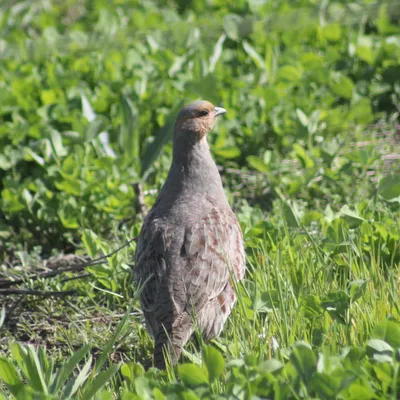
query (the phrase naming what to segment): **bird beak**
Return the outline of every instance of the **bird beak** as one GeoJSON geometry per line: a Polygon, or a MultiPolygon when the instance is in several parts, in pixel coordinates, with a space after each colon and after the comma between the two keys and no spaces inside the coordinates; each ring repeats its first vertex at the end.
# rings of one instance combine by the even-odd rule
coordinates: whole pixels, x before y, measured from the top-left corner
{"type": "Polygon", "coordinates": [[[220,115],[225,114],[227,112],[224,108],[220,107],[215,107],[215,115],[216,117],[220,115]]]}

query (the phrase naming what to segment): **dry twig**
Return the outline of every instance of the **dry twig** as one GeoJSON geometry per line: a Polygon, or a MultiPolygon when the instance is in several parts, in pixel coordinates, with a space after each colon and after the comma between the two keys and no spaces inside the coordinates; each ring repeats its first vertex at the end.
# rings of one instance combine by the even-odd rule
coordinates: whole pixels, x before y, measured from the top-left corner
{"type": "Polygon", "coordinates": [[[104,263],[105,260],[118,252],[129,245],[132,242],[137,240],[137,238],[132,238],[134,239],[129,240],[121,246],[115,250],[110,253],[89,261],[84,262],[80,263],[74,263],[64,268],[57,269],[53,269],[47,272],[41,272],[34,274],[32,274],[26,277],[17,279],[4,279],[0,280],[0,288],[6,288],[21,284],[28,280],[35,281],[42,278],[49,278],[57,276],[66,272],[78,272],[84,270],[86,267],[98,265],[104,263]]]}

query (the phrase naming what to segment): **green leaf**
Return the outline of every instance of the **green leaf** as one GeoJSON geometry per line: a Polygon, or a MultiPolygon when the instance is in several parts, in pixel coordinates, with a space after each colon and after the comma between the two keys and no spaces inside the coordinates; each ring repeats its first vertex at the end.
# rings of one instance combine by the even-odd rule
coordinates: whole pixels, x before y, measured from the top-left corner
{"type": "Polygon", "coordinates": [[[371,46],[367,46],[359,45],[361,46],[357,46],[355,54],[362,60],[368,63],[369,64],[373,64],[375,60],[375,55],[374,51],[371,46]]]}
{"type": "Polygon", "coordinates": [[[240,156],[241,152],[239,148],[235,146],[225,146],[223,147],[214,149],[214,153],[219,156],[227,159],[231,159],[236,158],[240,156]]]}
{"type": "Polygon", "coordinates": [[[342,75],[340,75],[336,77],[335,82],[331,85],[331,89],[333,93],[340,97],[347,99],[351,99],[353,95],[354,85],[354,84],[351,79],[346,76],[342,75]]]}
{"type": "Polygon", "coordinates": [[[283,215],[286,222],[289,227],[298,228],[299,224],[297,208],[295,203],[288,202],[284,202],[282,206],[283,208],[283,215]]]}
{"type": "Polygon", "coordinates": [[[281,67],[278,72],[278,77],[283,80],[285,80],[291,82],[295,82],[299,80],[302,76],[302,71],[300,67],[295,67],[290,65],[286,65],[282,67],[281,67]]]}
{"type": "Polygon", "coordinates": [[[137,393],[140,397],[140,399],[146,400],[150,400],[153,399],[152,391],[149,380],[144,376],[140,376],[135,379],[134,383],[135,389],[137,393]]]}
{"type": "Polygon", "coordinates": [[[222,354],[215,348],[209,345],[203,349],[203,356],[204,362],[206,366],[210,383],[218,379],[223,372],[225,363],[222,354]]]}
{"type": "Polygon", "coordinates": [[[302,297],[301,305],[304,309],[305,316],[309,319],[311,320],[322,315],[323,311],[323,310],[321,306],[321,301],[319,297],[314,295],[308,295],[303,298],[302,297]]]}
{"type": "Polygon", "coordinates": [[[301,126],[307,127],[309,123],[309,118],[307,116],[301,109],[297,108],[296,111],[296,113],[300,122],[303,125],[301,126]]]}
{"type": "Polygon", "coordinates": [[[306,385],[310,380],[316,371],[316,366],[317,362],[316,357],[314,353],[309,345],[303,342],[298,342],[295,346],[290,356],[290,360],[301,378],[306,385]]]}
{"type": "Polygon", "coordinates": [[[61,104],[65,102],[64,94],[62,90],[58,88],[54,89],[42,90],[41,95],[40,93],[41,100],[44,105],[57,104],[61,104]]]}
{"type": "Polygon", "coordinates": [[[320,30],[322,38],[323,37],[331,41],[336,41],[340,40],[342,31],[341,27],[339,23],[332,23],[325,26],[323,26],[320,30]]]}
{"type": "Polygon", "coordinates": [[[78,390],[82,388],[90,373],[90,369],[92,364],[92,357],[90,356],[87,361],[82,368],[77,376],[69,381],[64,390],[63,397],[63,398],[68,399],[73,398],[73,396],[78,390]]]}
{"type": "Polygon", "coordinates": [[[93,368],[94,373],[98,373],[101,369],[108,357],[112,350],[115,343],[120,336],[122,332],[127,326],[130,309],[128,309],[116,328],[114,333],[112,337],[108,341],[105,345],[101,354],[98,358],[93,368]]]}
{"type": "Polygon", "coordinates": [[[362,98],[355,102],[351,105],[350,112],[348,118],[354,120],[355,123],[360,124],[369,124],[374,121],[374,116],[370,100],[366,98],[362,98]]]}
{"type": "Polygon", "coordinates": [[[57,131],[53,129],[52,131],[51,129],[50,139],[50,143],[53,154],[56,159],[60,157],[66,156],[68,153],[67,149],[63,146],[61,134],[57,131]]]}
{"type": "Polygon", "coordinates": [[[379,353],[386,353],[391,354],[393,353],[393,349],[389,344],[382,340],[378,339],[372,339],[368,341],[368,347],[374,351],[378,352],[379,353]]]}
{"type": "Polygon", "coordinates": [[[400,324],[393,321],[384,321],[377,324],[373,330],[372,337],[384,340],[392,346],[396,348],[400,348],[400,324]]]}
{"type": "Polygon", "coordinates": [[[137,112],[129,98],[122,96],[121,103],[122,110],[123,114],[123,123],[121,127],[121,143],[122,149],[127,155],[131,161],[133,161],[135,166],[139,169],[140,161],[140,150],[139,146],[140,138],[140,132],[138,128],[138,119],[137,112]]]}
{"type": "Polygon", "coordinates": [[[233,14],[229,14],[224,17],[223,22],[223,26],[226,33],[229,38],[236,41],[240,39],[240,34],[239,27],[242,20],[242,19],[239,15],[233,14]]]}
{"type": "Polygon", "coordinates": [[[85,142],[89,142],[96,138],[105,128],[106,127],[106,123],[105,119],[99,116],[96,116],[95,119],[91,120],[89,123],[85,132],[85,142]]]}
{"type": "Polygon", "coordinates": [[[69,358],[62,366],[58,372],[50,388],[50,393],[57,394],[62,387],[69,376],[73,373],[74,369],[78,366],[80,361],[88,354],[92,347],[90,344],[85,344],[78,350],[72,354],[69,358]]]}
{"type": "Polygon", "coordinates": [[[143,375],[145,371],[142,365],[138,363],[132,362],[130,362],[122,365],[121,370],[122,375],[128,380],[132,382],[138,377],[143,375]]]}
{"type": "Polygon", "coordinates": [[[380,180],[378,186],[378,194],[385,200],[389,201],[394,199],[400,196],[400,175],[388,175],[380,180]]]}
{"type": "Polygon", "coordinates": [[[191,386],[208,385],[208,379],[206,374],[203,369],[198,366],[194,364],[182,364],[178,366],[178,374],[180,378],[185,385],[191,386]]]}
{"type": "Polygon", "coordinates": [[[369,386],[369,385],[357,383],[354,383],[349,387],[348,392],[350,397],[348,398],[355,399],[359,399],[368,400],[377,399],[376,394],[372,387],[369,386]]]}
{"type": "Polygon", "coordinates": [[[339,390],[340,386],[340,380],[329,375],[325,373],[317,373],[312,377],[312,386],[321,398],[331,399],[335,398],[339,390]]]}
{"type": "Polygon", "coordinates": [[[8,360],[3,357],[0,357],[0,378],[7,386],[11,393],[15,396],[18,394],[23,387],[23,383],[16,369],[12,363],[8,360]]]}
{"type": "Polygon", "coordinates": [[[361,297],[365,292],[367,285],[368,281],[366,280],[355,280],[349,283],[349,294],[352,301],[355,301],[361,297]]]}
{"type": "Polygon", "coordinates": [[[249,155],[246,159],[250,166],[255,169],[262,173],[264,173],[268,172],[268,170],[267,166],[262,159],[258,158],[260,157],[249,155]]]}
{"type": "Polygon", "coordinates": [[[245,51],[253,61],[257,67],[261,69],[265,69],[265,63],[263,59],[256,51],[248,42],[244,41],[242,45],[243,45],[243,48],[245,51]]]}
{"type": "Polygon", "coordinates": [[[260,364],[259,369],[260,367],[260,371],[266,371],[271,373],[279,371],[283,369],[284,368],[284,364],[280,361],[275,359],[270,359],[260,364]]]}
{"type": "Polygon", "coordinates": [[[340,212],[342,220],[343,219],[349,224],[350,228],[354,228],[360,226],[364,221],[365,220],[356,213],[356,212],[351,210],[348,205],[344,205],[341,209],[340,212]]]}
{"type": "Polygon", "coordinates": [[[85,385],[82,396],[83,399],[91,399],[111,378],[113,376],[117,373],[120,367],[119,365],[113,365],[105,371],[102,372],[98,374],[94,380],[89,383],[85,385]]]}
{"type": "Polygon", "coordinates": [[[61,191],[75,196],[80,196],[82,193],[82,187],[81,182],[77,179],[65,179],[63,180],[55,183],[56,188],[61,191]]]}
{"type": "Polygon", "coordinates": [[[48,393],[48,388],[44,376],[45,363],[39,361],[39,359],[35,349],[32,345],[28,345],[24,346],[17,343],[13,343],[10,347],[11,352],[14,357],[18,363],[30,385],[33,389],[42,394],[47,395],[48,393]]]}
{"type": "Polygon", "coordinates": [[[94,258],[98,251],[98,243],[97,245],[98,236],[92,231],[88,229],[85,229],[82,234],[81,238],[90,257],[94,258]]]}
{"type": "Polygon", "coordinates": [[[163,146],[172,138],[175,121],[177,114],[182,107],[183,103],[184,102],[180,102],[174,109],[170,114],[164,126],[159,129],[155,136],[154,140],[147,148],[143,157],[141,165],[141,175],[142,177],[146,176],[147,171],[159,155],[161,151],[163,146]]]}

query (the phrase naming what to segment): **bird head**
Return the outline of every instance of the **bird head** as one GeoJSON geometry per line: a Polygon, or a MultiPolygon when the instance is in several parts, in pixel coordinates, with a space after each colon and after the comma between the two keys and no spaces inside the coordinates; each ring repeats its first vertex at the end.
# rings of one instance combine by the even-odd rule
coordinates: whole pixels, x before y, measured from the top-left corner
{"type": "Polygon", "coordinates": [[[183,135],[192,140],[199,142],[205,139],[206,135],[212,130],[216,122],[217,117],[227,112],[224,108],[214,106],[214,105],[207,101],[196,101],[187,105],[179,112],[175,126],[175,133],[176,137],[183,135]]]}

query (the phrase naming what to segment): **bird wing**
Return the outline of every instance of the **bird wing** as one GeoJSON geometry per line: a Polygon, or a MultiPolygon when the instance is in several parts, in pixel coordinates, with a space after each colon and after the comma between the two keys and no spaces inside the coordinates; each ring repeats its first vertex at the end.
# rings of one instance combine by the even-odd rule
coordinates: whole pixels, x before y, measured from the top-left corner
{"type": "Polygon", "coordinates": [[[171,236],[167,224],[162,224],[160,220],[154,219],[150,213],[145,220],[138,240],[136,251],[134,274],[134,279],[140,291],[140,298],[142,306],[144,312],[152,313],[157,305],[157,300],[161,291],[166,289],[166,277],[168,273],[167,262],[167,253],[169,249],[171,240],[171,236]]]}
{"type": "Polygon", "coordinates": [[[213,207],[205,217],[199,219],[196,223],[179,226],[171,226],[164,221],[151,218],[150,214],[144,224],[137,245],[134,275],[136,283],[140,286],[142,308],[145,313],[150,314],[157,310],[163,302],[172,301],[175,315],[185,311],[193,310],[197,312],[209,301],[219,295],[232,277],[237,280],[243,279],[245,268],[245,256],[241,229],[233,212],[229,209],[221,211],[217,207],[213,207]]]}
{"type": "Polygon", "coordinates": [[[185,310],[193,309],[196,313],[200,310],[210,301],[220,295],[231,278],[238,280],[243,278],[245,266],[245,258],[242,234],[240,227],[234,214],[230,209],[219,209],[215,207],[196,224],[190,227],[186,227],[181,252],[181,256],[184,267],[182,274],[185,292],[185,299],[180,299],[180,303],[184,302],[185,310]]]}

